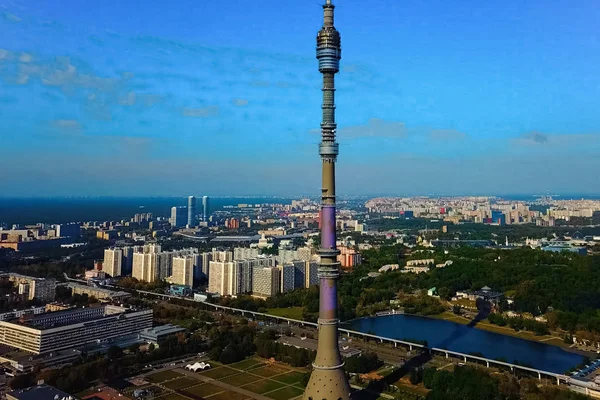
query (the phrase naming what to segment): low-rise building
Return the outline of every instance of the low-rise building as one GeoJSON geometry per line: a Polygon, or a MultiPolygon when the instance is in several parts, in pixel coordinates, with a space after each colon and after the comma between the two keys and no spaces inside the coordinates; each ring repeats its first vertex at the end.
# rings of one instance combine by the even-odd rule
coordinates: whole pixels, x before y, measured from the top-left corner
{"type": "Polygon", "coordinates": [[[186,329],[176,325],[170,324],[165,324],[167,325],[162,325],[144,329],[139,333],[139,337],[144,340],[157,344],[158,344],[168,337],[184,331],[186,329]]]}
{"type": "Polygon", "coordinates": [[[6,396],[7,400],[46,400],[44,399],[53,400],[77,400],[77,398],[69,394],[51,386],[45,384],[17,390],[7,393],[6,396]]]}
{"type": "Polygon", "coordinates": [[[72,290],[72,294],[86,294],[90,297],[94,297],[97,299],[116,301],[121,301],[126,298],[131,297],[130,293],[122,291],[115,291],[99,287],[89,286],[73,283],[69,283],[68,286],[72,290]]]}
{"type": "Polygon", "coordinates": [[[24,316],[20,320],[10,321],[0,321],[0,343],[35,354],[46,354],[55,352],[59,350],[76,348],[102,340],[107,340],[137,333],[146,328],[152,327],[153,310],[135,310],[116,306],[107,305],[99,307],[92,307],[48,313],[32,316],[24,316]]]}

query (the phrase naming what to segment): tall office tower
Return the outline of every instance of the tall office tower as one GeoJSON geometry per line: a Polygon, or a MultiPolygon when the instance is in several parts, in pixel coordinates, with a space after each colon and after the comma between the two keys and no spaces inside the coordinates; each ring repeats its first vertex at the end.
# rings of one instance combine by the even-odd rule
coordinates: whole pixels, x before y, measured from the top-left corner
{"type": "Polygon", "coordinates": [[[111,249],[105,249],[104,253],[103,266],[103,271],[112,277],[116,277],[121,276],[122,272],[123,249],[119,248],[113,248],[111,249]]]}
{"type": "Polygon", "coordinates": [[[186,224],[188,217],[187,206],[180,206],[176,207],[171,207],[171,216],[169,219],[169,223],[174,227],[182,227],[186,224]]]}
{"type": "Polygon", "coordinates": [[[317,33],[317,57],[320,71],[323,76],[323,96],[321,129],[322,139],[319,150],[322,161],[321,246],[318,252],[321,258],[318,271],[320,284],[320,306],[318,324],[318,347],[312,373],[304,394],[305,400],[350,400],[350,387],[343,368],[344,364],[340,354],[338,342],[337,293],[337,280],[339,276],[339,263],[336,258],[339,252],[336,248],[335,164],[338,153],[338,144],[335,139],[336,130],[334,92],[335,92],[334,77],[339,70],[339,61],[341,57],[340,35],[334,26],[334,6],[329,0],[323,5],[324,21],[322,29],[317,33]]]}
{"type": "Polygon", "coordinates": [[[195,255],[181,255],[173,258],[171,282],[178,285],[182,285],[192,287],[193,285],[193,274],[195,258],[195,255]]]}
{"type": "Polygon", "coordinates": [[[209,197],[207,196],[203,196],[202,200],[203,210],[203,222],[208,222],[209,220],[209,197]]]}
{"type": "Polygon", "coordinates": [[[196,211],[196,198],[193,196],[189,196],[188,198],[187,215],[187,224],[190,228],[196,225],[196,219],[195,221],[196,211]]]}

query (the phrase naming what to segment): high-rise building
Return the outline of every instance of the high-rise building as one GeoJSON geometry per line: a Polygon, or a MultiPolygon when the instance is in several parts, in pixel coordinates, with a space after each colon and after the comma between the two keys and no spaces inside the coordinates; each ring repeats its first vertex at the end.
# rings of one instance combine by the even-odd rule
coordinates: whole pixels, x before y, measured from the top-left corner
{"type": "Polygon", "coordinates": [[[24,295],[29,300],[38,299],[47,302],[51,302],[55,300],[56,286],[56,280],[48,278],[40,278],[27,276],[14,273],[8,273],[9,280],[17,285],[20,295],[24,295]]]}
{"type": "Polygon", "coordinates": [[[227,262],[234,260],[233,256],[233,252],[231,251],[224,251],[213,248],[212,253],[212,260],[216,261],[227,262]]]}
{"type": "Polygon", "coordinates": [[[121,274],[124,275],[129,275],[132,273],[133,259],[134,247],[127,246],[122,248],[123,253],[123,257],[121,274]]]}
{"type": "Polygon", "coordinates": [[[169,219],[169,223],[174,227],[182,227],[186,225],[188,218],[188,214],[187,207],[183,206],[171,207],[171,216],[169,219]]]}
{"type": "Polygon", "coordinates": [[[210,268],[209,270],[210,262],[213,260],[211,252],[207,252],[199,254],[199,259],[194,274],[194,279],[199,279],[202,277],[209,279],[209,274],[210,268]]]}
{"type": "Polygon", "coordinates": [[[188,198],[187,215],[187,225],[190,227],[196,226],[196,198],[193,196],[189,196],[188,198]]]}
{"type": "Polygon", "coordinates": [[[318,251],[320,262],[318,270],[320,291],[318,329],[318,346],[312,373],[304,394],[304,400],[350,400],[350,387],[344,371],[344,364],[339,350],[338,337],[337,294],[337,281],[339,277],[339,263],[336,258],[339,252],[336,248],[336,205],[335,182],[335,163],[340,149],[335,137],[336,128],[334,95],[335,91],[334,76],[339,70],[339,61],[341,57],[341,44],[340,35],[334,26],[334,6],[330,0],[326,0],[323,6],[324,16],[323,26],[317,35],[317,55],[319,70],[323,77],[322,97],[323,96],[321,131],[322,139],[318,149],[322,160],[322,179],[320,220],[321,230],[321,245],[318,251]]]}
{"type": "Polygon", "coordinates": [[[202,200],[203,210],[203,222],[208,222],[209,220],[210,213],[209,206],[209,197],[207,196],[203,196],[202,200]]]}
{"type": "Polygon", "coordinates": [[[252,287],[253,271],[254,267],[253,263],[248,260],[238,260],[233,262],[233,282],[232,295],[237,295],[245,293],[249,293],[252,291],[252,287]]]}
{"type": "Polygon", "coordinates": [[[121,276],[122,272],[123,252],[123,248],[111,248],[109,249],[105,249],[104,253],[103,266],[103,272],[113,277],[121,276]]]}
{"type": "Polygon", "coordinates": [[[147,253],[135,252],[133,256],[132,277],[140,281],[151,282],[155,281],[156,271],[155,267],[156,263],[155,254],[151,253],[147,253]]]}
{"type": "Polygon", "coordinates": [[[281,284],[281,276],[279,268],[275,267],[266,267],[262,268],[254,268],[253,273],[252,292],[254,296],[261,297],[270,297],[280,292],[281,284]]]}
{"type": "Polygon", "coordinates": [[[314,286],[319,284],[318,269],[319,263],[316,261],[307,261],[305,267],[306,265],[306,269],[305,276],[306,280],[305,287],[309,287],[314,286]]]}
{"type": "Polygon", "coordinates": [[[260,255],[260,252],[258,248],[253,248],[237,247],[233,249],[233,254],[234,260],[238,260],[256,258],[260,255]]]}
{"type": "Polygon", "coordinates": [[[213,293],[218,293],[223,296],[232,295],[233,289],[233,272],[234,266],[233,262],[217,261],[210,261],[209,268],[210,272],[209,277],[208,292],[213,293]]]}
{"type": "Polygon", "coordinates": [[[306,261],[298,260],[294,260],[292,263],[294,267],[294,289],[298,288],[302,288],[306,287],[306,261]]]}
{"type": "Polygon", "coordinates": [[[193,273],[194,269],[195,255],[185,255],[173,257],[172,274],[170,279],[171,283],[179,285],[187,286],[192,287],[193,283],[193,273]]]}
{"type": "Polygon", "coordinates": [[[295,286],[295,267],[293,263],[285,263],[279,267],[281,274],[281,292],[284,293],[294,290],[295,286]]]}

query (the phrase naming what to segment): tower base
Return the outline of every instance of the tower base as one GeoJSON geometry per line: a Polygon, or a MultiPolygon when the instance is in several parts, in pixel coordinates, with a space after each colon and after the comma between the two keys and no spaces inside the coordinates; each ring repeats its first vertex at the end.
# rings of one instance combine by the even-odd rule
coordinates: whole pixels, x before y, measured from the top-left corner
{"type": "Polygon", "coordinates": [[[347,380],[342,365],[338,368],[334,369],[324,369],[314,368],[304,394],[303,400],[350,400],[350,393],[351,389],[347,380]]]}

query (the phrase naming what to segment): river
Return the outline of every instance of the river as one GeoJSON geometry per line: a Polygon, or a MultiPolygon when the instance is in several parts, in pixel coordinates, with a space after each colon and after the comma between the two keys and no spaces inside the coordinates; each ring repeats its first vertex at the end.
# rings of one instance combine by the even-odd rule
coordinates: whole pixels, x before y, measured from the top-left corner
{"type": "Polygon", "coordinates": [[[582,362],[585,358],[580,355],[568,352],[559,347],[486,331],[447,321],[413,315],[401,314],[357,319],[341,326],[355,330],[401,340],[427,340],[429,347],[442,348],[467,354],[472,353],[481,353],[487,358],[522,364],[546,371],[558,373],[563,373],[582,362]]]}

